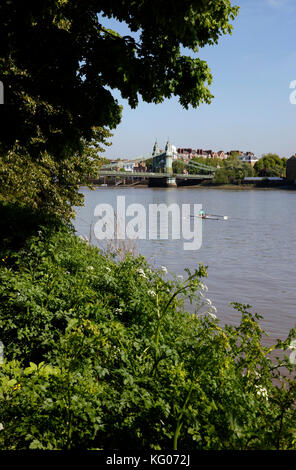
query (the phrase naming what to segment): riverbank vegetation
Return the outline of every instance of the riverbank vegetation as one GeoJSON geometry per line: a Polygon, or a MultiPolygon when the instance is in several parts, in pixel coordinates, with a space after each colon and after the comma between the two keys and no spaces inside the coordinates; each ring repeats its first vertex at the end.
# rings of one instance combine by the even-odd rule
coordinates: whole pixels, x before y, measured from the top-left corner
{"type": "MultiPolygon", "coordinates": [[[[215,168],[215,173],[211,184],[216,185],[227,185],[231,184],[236,185],[243,185],[244,178],[253,176],[266,177],[286,177],[286,171],[287,159],[274,154],[267,154],[257,161],[253,167],[250,163],[240,161],[238,154],[234,153],[225,159],[212,158],[194,157],[191,161],[215,168]]],[[[176,174],[181,174],[185,171],[192,175],[197,174],[208,174],[208,171],[202,168],[195,167],[180,160],[175,160],[173,163],[173,172],[176,174]]]]}
{"type": "Polygon", "coordinates": [[[287,341],[268,348],[264,346],[264,333],[259,325],[260,316],[249,313],[249,306],[234,305],[241,320],[238,326],[220,325],[219,315],[206,295],[206,269],[200,264],[194,273],[186,272],[184,276],[169,276],[165,267],[159,270],[151,269],[144,258],[127,254],[119,259],[116,252],[105,254],[73,234],[70,228],[63,225],[40,222],[37,232],[18,240],[18,250],[13,250],[16,239],[7,240],[1,251],[0,324],[1,338],[5,346],[5,361],[0,367],[0,414],[1,418],[0,449],[174,449],[296,449],[295,411],[296,387],[291,375],[296,369],[287,359],[271,359],[270,352],[275,348],[286,351],[296,332],[291,332],[287,341]],[[193,303],[190,313],[185,306],[185,298],[193,303]],[[281,366],[285,366],[287,374],[283,374],[281,366]]]}
{"type": "Polygon", "coordinates": [[[165,267],[152,269],[144,258],[116,252],[105,253],[75,236],[70,222],[74,205],[83,203],[78,191],[79,185],[101,160],[93,157],[100,145],[105,145],[111,130],[120,122],[121,108],[109,90],[118,89],[134,108],[140,97],[147,102],[157,103],[176,95],[185,108],[211,102],[211,72],[204,60],[181,55],[182,46],[195,52],[208,44],[217,43],[220,36],[232,32],[231,23],[239,11],[229,1],[201,2],[72,2],[52,0],[48,2],[4,2],[0,3],[1,67],[8,106],[0,106],[5,115],[0,130],[0,218],[1,224],[0,255],[0,339],[4,347],[4,360],[0,364],[0,450],[44,449],[210,449],[296,449],[294,365],[288,359],[270,359],[270,353],[277,348],[282,352],[294,346],[295,331],[271,348],[263,347],[264,334],[259,326],[260,316],[250,313],[248,306],[234,305],[241,318],[239,326],[220,325],[219,314],[206,296],[206,268],[202,265],[170,279],[165,267]],[[138,37],[122,36],[103,25],[104,16],[127,23],[132,33],[142,31],[138,37]],[[189,300],[192,306],[189,312],[185,305],[189,300]]]}

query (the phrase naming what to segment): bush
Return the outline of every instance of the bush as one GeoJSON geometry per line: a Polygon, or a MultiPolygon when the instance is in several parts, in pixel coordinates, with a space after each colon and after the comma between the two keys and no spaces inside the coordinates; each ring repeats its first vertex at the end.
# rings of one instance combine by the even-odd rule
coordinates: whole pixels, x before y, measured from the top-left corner
{"type": "Polygon", "coordinates": [[[287,159],[282,159],[276,154],[269,153],[262,156],[254,165],[254,169],[257,175],[263,177],[285,177],[286,171],[287,159]]]}
{"type": "MultiPolygon", "coordinates": [[[[203,298],[205,269],[202,265],[192,274],[187,270],[187,279],[169,278],[165,269],[153,272],[143,257],[134,258],[129,255],[119,262],[114,254],[107,255],[76,237],[64,227],[57,230],[41,229],[39,235],[28,238],[22,250],[2,260],[0,295],[1,299],[0,336],[5,346],[5,362],[0,367],[0,415],[3,428],[0,432],[0,449],[114,449],[119,448],[148,449],[263,449],[295,449],[295,385],[290,375],[296,368],[287,360],[275,362],[268,357],[270,350],[262,345],[264,334],[258,323],[261,317],[250,314],[248,306],[233,305],[242,315],[241,325],[221,327],[209,300],[203,298]],[[187,312],[184,306],[185,297],[192,302],[193,312],[187,312]],[[288,376],[280,376],[279,364],[285,364],[288,376]],[[280,379],[280,385],[276,386],[273,379],[280,379]]],[[[276,347],[286,349],[296,331],[292,331],[285,343],[279,342],[276,347]]]]}
{"type": "Polygon", "coordinates": [[[228,173],[226,169],[222,168],[223,169],[218,169],[215,173],[213,180],[213,183],[216,184],[228,184],[229,182],[229,177],[228,173]]]}

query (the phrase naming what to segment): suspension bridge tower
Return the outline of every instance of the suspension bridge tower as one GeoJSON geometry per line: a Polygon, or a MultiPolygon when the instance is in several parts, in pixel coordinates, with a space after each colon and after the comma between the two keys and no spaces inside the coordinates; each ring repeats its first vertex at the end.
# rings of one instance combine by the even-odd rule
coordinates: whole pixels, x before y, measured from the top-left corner
{"type": "Polygon", "coordinates": [[[172,166],[173,160],[173,155],[172,146],[168,139],[165,147],[165,151],[163,152],[160,151],[157,141],[155,143],[153,149],[152,156],[153,158],[152,171],[157,172],[164,173],[167,175],[164,179],[163,176],[159,181],[154,179],[154,181],[151,180],[151,184],[154,186],[175,187],[176,185],[176,180],[173,174],[173,170],[172,166]]]}

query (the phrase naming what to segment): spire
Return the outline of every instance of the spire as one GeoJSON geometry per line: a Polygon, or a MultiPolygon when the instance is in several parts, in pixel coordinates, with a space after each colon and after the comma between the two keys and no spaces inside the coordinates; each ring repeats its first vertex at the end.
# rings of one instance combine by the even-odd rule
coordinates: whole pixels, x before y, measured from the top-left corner
{"type": "Polygon", "coordinates": [[[169,143],[169,139],[166,144],[165,150],[166,154],[172,154],[172,147],[170,141],[169,143]]]}
{"type": "Polygon", "coordinates": [[[156,140],[154,145],[152,155],[154,156],[160,154],[160,150],[158,145],[157,140],[156,140]]]}

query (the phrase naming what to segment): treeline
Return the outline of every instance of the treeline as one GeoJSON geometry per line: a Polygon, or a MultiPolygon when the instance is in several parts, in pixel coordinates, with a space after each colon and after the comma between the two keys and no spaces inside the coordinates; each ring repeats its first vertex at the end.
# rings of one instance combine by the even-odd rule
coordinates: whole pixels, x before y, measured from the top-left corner
{"type": "MultiPolygon", "coordinates": [[[[233,154],[226,159],[222,160],[217,158],[210,158],[194,157],[191,161],[207,166],[216,168],[215,175],[213,181],[214,184],[241,184],[245,177],[257,176],[264,177],[286,177],[287,158],[281,158],[275,154],[270,153],[265,155],[260,159],[253,166],[249,163],[242,162],[239,158],[238,154],[233,154]]],[[[180,174],[184,172],[184,170],[188,171],[188,174],[208,174],[207,171],[197,167],[195,167],[180,160],[173,161],[173,172],[176,174],[180,174]]]]}

